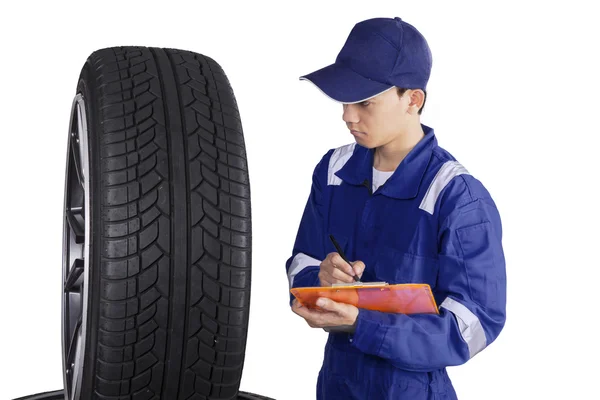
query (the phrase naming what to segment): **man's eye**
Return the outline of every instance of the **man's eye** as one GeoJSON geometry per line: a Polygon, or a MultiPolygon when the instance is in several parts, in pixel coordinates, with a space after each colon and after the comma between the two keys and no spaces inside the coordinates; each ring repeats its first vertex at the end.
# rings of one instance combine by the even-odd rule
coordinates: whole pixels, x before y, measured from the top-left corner
{"type": "Polygon", "coordinates": [[[360,104],[363,106],[367,106],[371,103],[369,101],[365,101],[360,104]]]}

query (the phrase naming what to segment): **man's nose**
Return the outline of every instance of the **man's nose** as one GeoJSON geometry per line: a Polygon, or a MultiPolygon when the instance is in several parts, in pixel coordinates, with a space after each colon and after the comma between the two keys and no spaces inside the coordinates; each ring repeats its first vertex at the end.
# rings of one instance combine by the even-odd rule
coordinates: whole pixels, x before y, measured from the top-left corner
{"type": "Polygon", "coordinates": [[[356,111],[356,107],[352,104],[344,104],[343,107],[343,120],[347,123],[358,123],[359,121],[358,113],[356,111]]]}

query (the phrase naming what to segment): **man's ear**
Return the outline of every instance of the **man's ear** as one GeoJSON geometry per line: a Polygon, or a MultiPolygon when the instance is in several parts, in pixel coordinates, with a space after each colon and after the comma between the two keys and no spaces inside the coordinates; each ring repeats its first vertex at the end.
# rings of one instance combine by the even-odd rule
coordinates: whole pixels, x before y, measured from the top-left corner
{"type": "Polygon", "coordinates": [[[410,91],[409,96],[410,101],[409,106],[409,110],[408,110],[410,114],[418,114],[419,108],[420,110],[424,103],[425,96],[424,92],[420,89],[414,89],[410,91]]]}

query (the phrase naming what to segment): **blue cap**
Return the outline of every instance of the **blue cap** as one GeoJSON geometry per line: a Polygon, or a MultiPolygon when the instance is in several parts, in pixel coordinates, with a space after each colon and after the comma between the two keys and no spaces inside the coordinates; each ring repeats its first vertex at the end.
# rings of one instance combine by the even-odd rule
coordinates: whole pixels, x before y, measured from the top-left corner
{"type": "Polygon", "coordinates": [[[308,80],[317,86],[321,91],[334,100],[343,103],[359,103],[395,87],[425,90],[431,73],[432,61],[431,51],[425,38],[415,27],[396,16],[395,18],[373,18],[358,23],[354,26],[334,63],[309,74],[300,77],[300,80],[308,80]]]}

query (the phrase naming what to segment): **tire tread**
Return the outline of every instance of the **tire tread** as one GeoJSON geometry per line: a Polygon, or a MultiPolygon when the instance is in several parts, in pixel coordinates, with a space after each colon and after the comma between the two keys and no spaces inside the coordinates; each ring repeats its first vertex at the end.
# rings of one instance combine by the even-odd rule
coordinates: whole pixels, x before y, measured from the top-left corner
{"type": "Polygon", "coordinates": [[[93,399],[158,399],[178,386],[176,399],[237,399],[244,360],[250,301],[252,227],[248,167],[240,115],[228,79],[220,66],[208,56],[177,49],[158,49],[132,46],[100,49],[89,57],[97,95],[95,106],[98,113],[99,175],[101,190],[99,229],[101,253],[97,347],[93,399]],[[187,266],[174,266],[173,240],[179,229],[187,228],[172,225],[180,203],[174,203],[174,193],[184,193],[187,206],[188,244],[187,266]],[[175,126],[180,126],[183,139],[184,187],[173,181],[174,154],[170,148],[175,126]],[[186,287],[173,286],[175,273],[180,278],[187,273],[186,287]],[[176,85],[164,87],[170,72],[176,85]],[[169,320],[176,314],[184,316],[182,320],[169,320]],[[171,374],[177,374],[179,382],[174,382],[171,374]],[[171,68],[163,68],[165,58],[171,68]]]}

